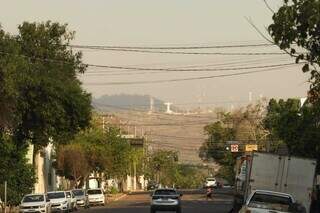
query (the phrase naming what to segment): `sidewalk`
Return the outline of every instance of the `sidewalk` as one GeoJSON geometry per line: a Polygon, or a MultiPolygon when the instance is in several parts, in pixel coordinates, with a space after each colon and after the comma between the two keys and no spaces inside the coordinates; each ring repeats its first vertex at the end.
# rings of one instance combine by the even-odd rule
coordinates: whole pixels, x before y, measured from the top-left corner
{"type": "Polygon", "coordinates": [[[107,203],[108,203],[112,202],[117,201],[126,197],[128,195],[124,193],[118,193],[116,194],[108,194],[107,197],[107,203]]]}

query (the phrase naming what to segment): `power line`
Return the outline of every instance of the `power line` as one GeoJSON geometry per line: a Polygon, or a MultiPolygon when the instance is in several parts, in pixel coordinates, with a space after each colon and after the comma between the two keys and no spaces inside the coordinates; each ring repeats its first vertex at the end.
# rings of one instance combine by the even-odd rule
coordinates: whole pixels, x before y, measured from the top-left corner
{"type": "MultiPolygon", "coordinates": [[[[128,70],[149,71],[159,71],[174,72],[179,71],[184,72],[205,71],[223,71],[242,70],[251,69],[266,68],[288,66],[295,64],[296,63],[289,63],[277,64],[260,66],[242,67],[230,68],[226,68],[206,69],[178,69],[172,68],[174,69],[166,68],[151,68],[133,67],[119,66],[107,65],[103,65],[93,64],[83,63],[83,65],[90,67],[104,68],[113,69],[128,70]]],[[[74,64],[64,60],[59,60],[46,58],[42,58],[27,56],[27,55],[11,53],[0,51],[0,54],[11,55],[19,56],[30,59],[48,62],[62,63],[72,65],[74,64]]]]}
{"type": "Polygon", "coordinates": [[[107,68],[112,69],[126,70],[145,71],[156,71],[175,72],[198,72],[217,71],[228,71],[243,70],[254,69],[269,68],[280,67],[296,65],[296,63],[292,63],[273,64],[269,65],[253,66],[238,67],[226,68],[209,68],[203,69],[205,68],[199,69],[186,69],[166,68],[152,68],[136,67],[116,66],[109,65],[105,65],[87,64],[87,65],[91,67],[107,68]]]}
{"type": "Polygon", "coordinates": [[[150,50],[130,49],[125,49],[109,48],[106,48],[102,49],[95,49],[98,50],[110,51],[127,52],[147,53],[160,54],[170,54],[189,55],[214,55],[233,56],[237,56],[241,55],[246,56],[256,56],[275,55],[286,55],[286,53],[280,52],[194,52],[174,51],[160,51],[150,50]]]}
{"type": "Polygon", "coordinates": [[[231,48],[242,48],[253,47],[257,47],[276,46],[273,44],[265,43],[262,43],[258,44],[249,44],[229,45],[216,45],[196,46],[164,46],[160,47],[150,46],[120,46],[114,45],[116,46],[110,45],[109,46],[103,45],[69,45],[70,47],[80,49],[147,49],[158,50],[169,49],[173,50],[188,49],[212,49],[231,48]]]}
{"type": "Polygon", "coordinates": [[[256,73],[260,73],[273,71],[277,69],[278,68],[271,68],[269,69],[257,70],[253,71],[249,71],[237,73],[225,74],[208,76],[196,77],[185,78],[171,79],[163,80],[143,81],[135,81],[127,82],[129,81],[123,82],[115,82],[95,83],[83,83],[86,85],[102,86],[121,85],[129,85],[146,84],[165,83],[178,82],[196,80],[201,80],[217,78],[221,78],[235,76],[247,75],[256,73]]]}
{"type": "MultiPolygon", "coordinates": [[[[266,62],[265,60],[257,59],[253,60],[239,61],[240,60],[235,61],[220,63],[211,64],[197,65],[189,65],[171,68],[167,68],[170,69],[183,69],[194,68],[213,67],[218,67],[223,66],[230,65],[232,66],[228,68],[238,68],[234,66],[231,65],[243,65],[250,63],[251,64],[261,64],[261,62],[266,62]]],[[[131,70],[128,72],[110,71],[104,72],[104,70],[89,70],[83,74],[91,76],[102,75],[114,76],[119,75],[128,75],[147,74],[156,74],[163,73],[163,71],[157,71],[149,72],[151,71],[145,72],[136,72],[132,73],[131,70]]],[[[287,62],[287,60],[276,60],[279,61],[287,62]]]]}

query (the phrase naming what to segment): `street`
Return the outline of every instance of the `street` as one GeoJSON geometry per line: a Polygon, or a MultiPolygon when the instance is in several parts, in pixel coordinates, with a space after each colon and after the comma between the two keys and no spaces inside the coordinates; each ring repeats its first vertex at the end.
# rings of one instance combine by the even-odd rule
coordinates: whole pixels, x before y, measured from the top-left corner
{"type": "MultiPolygon", "coordinates": [[[[213,213],[211,212],[219,213],[224,213],[228,212],[231,208],[232,200],[232,196],[224,191],[218,191],[214,196],[213,200],[206,200],[204,191],[199,190],[195,191],[184,191],[182,199],[182,213],[213,213]]],[[[108,212],[117,213],[130,213],[134,212],[139,213],[150,213],[150,193],[146,192],[137,193],[128,195],[124,198],[106,205],[105,207],[92,207],[87,210],[82,210],[78,212],[93,213],[110,213],[108,212]]]]}

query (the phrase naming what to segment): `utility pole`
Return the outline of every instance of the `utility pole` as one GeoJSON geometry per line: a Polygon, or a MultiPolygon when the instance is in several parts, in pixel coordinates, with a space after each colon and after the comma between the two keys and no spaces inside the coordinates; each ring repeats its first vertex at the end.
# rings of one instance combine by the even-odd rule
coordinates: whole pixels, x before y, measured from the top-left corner
{"type": "Polygon", "coordinates": [[[133,174],[134,172],[133,176],[134,180],[133,181],[133,190],[135,191],[137,188],[137,174],[136,167],[136,163],[134,160],[133,165],[133,174]]]}
{"type": "Polygon", "coordinates": [[[5,181],[4,184],[4,213],[6,213],[7,201],[7,181],[5,181]]]}
{"type": "Polygon", "coordinates": [[[103,114],[102,121],[102,127],[104,133],[105,127],[105,118],[103,114]]]}

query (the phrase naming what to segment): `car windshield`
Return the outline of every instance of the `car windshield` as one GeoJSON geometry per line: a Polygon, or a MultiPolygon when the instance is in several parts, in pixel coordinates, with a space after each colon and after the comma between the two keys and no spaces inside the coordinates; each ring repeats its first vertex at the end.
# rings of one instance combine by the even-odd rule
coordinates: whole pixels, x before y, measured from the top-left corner
{"type": "Polygon", "coordinates": [[[89,190],[88,189],[87,194],[91,195],[98,194],[102,194],[102,191],[98,189],[96,190],[89,190]]]}
{"type": "Polygon", "coordinates": [[[24,198],[22,202],[26,203],[31,202],[40,202],[44,201],[44,196],[42,195],[31,195],[24,197],[24,198]]]}
{"type": "Polygon", "coordinates": [[[53,193],[48,193],[48,198],[50,199],[54,199],[65,198],[65,193],[63,192],[57,192],[53,193]]]}
{"type": "Polygon", "coordinates": [[[84,195],[84,191],[82,190],[74,190],[72,191],[75,196],[83,196],[84,195]]]}
{"type": "Polygon", "coordinates": [[[287,196],[283,196],[271,194],[255,193],[251,199],[248,205],[249,207],[267,209],[281,211],[288,211],[289,207],[292,203],[292,202],[291,198],[287,196]]]}
{"type": "Polygon", "coordinates": [[[177,192],[174,190],[156,190],[154,194],[157,195],[177,195],[177,192]]]}

